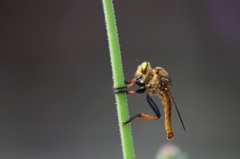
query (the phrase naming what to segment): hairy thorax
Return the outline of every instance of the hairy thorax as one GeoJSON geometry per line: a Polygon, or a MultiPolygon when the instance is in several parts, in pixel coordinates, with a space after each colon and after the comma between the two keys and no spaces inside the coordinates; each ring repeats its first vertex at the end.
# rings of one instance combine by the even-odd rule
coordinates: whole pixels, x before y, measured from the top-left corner
{"type": "Polygon", "coordinates": [[[170,81],[169,75],[168,74],[164,69],[160,67],[157,67],[152,70],[150,75],[148,76],[151,78],[146,78],[145,82],[144,80],[146,92],[149,95],[155,95],[159,94],[163,91],[165,91],[165,88],[169,85],[170,81]]]}

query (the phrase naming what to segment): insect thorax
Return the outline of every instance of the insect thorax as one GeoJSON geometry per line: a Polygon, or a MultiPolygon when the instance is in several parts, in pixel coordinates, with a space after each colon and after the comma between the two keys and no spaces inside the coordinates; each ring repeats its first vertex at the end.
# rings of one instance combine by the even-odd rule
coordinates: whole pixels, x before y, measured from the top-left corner
{"type": "Polygon", "coordinates": [[[156,94],[160,94],[161,92],[165,90],[166,86],[167,88],[170,82],[170,77],[169,77],[167,72],[162,68],[161,67],[157,67],[153,69],[149,75],[147,79],[146,77],[145,84],[146,92],[150,95],[156,94]]]}

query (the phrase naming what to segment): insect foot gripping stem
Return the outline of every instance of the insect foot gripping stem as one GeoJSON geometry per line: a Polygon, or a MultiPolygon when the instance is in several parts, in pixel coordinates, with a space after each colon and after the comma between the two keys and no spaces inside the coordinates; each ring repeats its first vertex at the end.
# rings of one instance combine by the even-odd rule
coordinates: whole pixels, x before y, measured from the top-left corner
{"type": "Polygon", "coordinates": [[[113,90],[114,94],[123,93],[127,92],[126,87],[127,86],[124,86],[120,87],[113,87],[113,90]]]}
{"type": "Polygon", "coordinates": [[[126,89],[126,86],[122,86],[124,87],[113,87],[113,90],[126,89]]]}
{"type": "Polygon", "coordinates": [[[174,136],[172,132],[168,133],[167,134],[167,138],[168,140],[172,140],[174,136]]]}

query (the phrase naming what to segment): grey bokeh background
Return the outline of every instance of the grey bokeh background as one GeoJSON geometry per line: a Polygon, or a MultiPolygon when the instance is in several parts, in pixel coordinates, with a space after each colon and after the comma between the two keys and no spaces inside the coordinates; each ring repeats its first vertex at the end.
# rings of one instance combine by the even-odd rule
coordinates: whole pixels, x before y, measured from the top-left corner
{"type": "MultiPolygon", "coordinates": [[[[32,1],[28,0],[16,1],[1,1],[0,12],[1,23],[0,36],[0,158],[7,159],[90,159],[94,158],[109,159],[122,159],[114,96],[112,92],[112,80],[109,59],[106,33],[101,1],[63,0],[58,1],[50,0],[32,1]]],[[[183,132],[175,111],[173,113],[173,126],[175,138],[171,143],[177,144],[184,151],[188,153],[190,158],[199,159],[212,159],[239,158],[240,130],[239,126],[240,116],[239,80],[240,37],[239,4],[237,0],[226,1],[222,0],[184,1],[154,0],[150,1],[128,0],[119,1],[115,0],[115,5],[125,76],[128,81],[132,78],[137,65],[136,58],[149,61],[155,66],[161,66],[168,70],[172,77],[174,86],[170,88],[178,104],[187,128],[187,133],[183,132]]],[[[132,126],[136,155],[137,159],[154,159],[158,149],[161,145],[171,141],[166,141],[163,120],[155,121],[136,120],[132,126]]],[[[128,96],[130,113],[143,112],[152,114],[145,100],[145,95],[128,96]]],[[[156,97],[155,102],[162,108],[160,100],[156,97]]]]}

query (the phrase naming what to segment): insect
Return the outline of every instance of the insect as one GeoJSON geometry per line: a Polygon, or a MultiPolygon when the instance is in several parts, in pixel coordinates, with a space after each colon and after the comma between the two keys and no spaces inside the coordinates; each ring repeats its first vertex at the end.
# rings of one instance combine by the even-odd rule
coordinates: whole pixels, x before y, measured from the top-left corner
{"type": "Polygon", "coordinates": [[[160,118],[161,114],[157,106],[150,96],[153,95],[159,95],[162,101],[162,105],[164,106],[165,120],[165,128],[167,136],[168,141],[169,140],[173,139],[174,135],[172,130],[171,117],[171,101],[172,101],[175,107],[183,128],[185,132],[186,130],[184,124],[177,106],[175,101],[168,87],[171,83],[171,79],[168,73],[164,68],[160,67],[151,68],[150,63],[146,61],[144,62],[143,62],[137,67],[137,71],[135,73],[135,77],[129,82],[125,82],[127,86],[115,88],[114,87],[115,93],[139,94],[145,92],[147,95],[147,101],[156,116],[154,116],[142,113],[139,113],[131,117],[130,117],[128,121],[123,122],[123,125],[130,123],[132,121],[137,118],[141,118],[151,120],[156,120],[160,118]],[[129,90],[127,89],[133,86],[134,84],[138,85],[140,88],[135,91],[129,90]]]}

